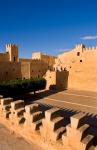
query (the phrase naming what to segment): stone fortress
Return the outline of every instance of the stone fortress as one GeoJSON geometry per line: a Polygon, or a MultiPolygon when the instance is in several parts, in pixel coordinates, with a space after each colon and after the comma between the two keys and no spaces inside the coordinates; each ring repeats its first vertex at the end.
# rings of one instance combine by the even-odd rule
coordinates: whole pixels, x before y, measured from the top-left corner
{"type": "MultiPolygon", "coordinates": [[[[15,133],[24,138],[29,142],[33,142],[38,145],[46,149],[55,150],[97,150],[97,114],[91,114],[84,111],[77,111],[67,108],[65,109],[57,107],[49,106],[46,109],[46,105],[44,105],[45,109],[43,109],[43,105],[37,101],[30,104],[26,105],[24,100],[19,99],[15,100],[13,98],[9,97],[4,98],[4,96],[0,94],[0,119],[1,123],[9,129],[13,133],[15,133]]],[[[71,88],[83,90],[97,91],[97,60],[97,48],[87,48],[83,45],[78,45],[73,49],[71,51],[65,52],[57,57],[48,56],[40,53],[35,53],[32,55],[32,59],[20,59],[18,55],[18,49],[15,45],[9,44],[6,47],[6,53],[0,55],[0,81],[15,79],[24,78],[26,79],[34,77],[45,77],[47,80],[47,89],[56,87],[57,89],[71,88]]],[[[96,105],[96,98],[95,103],[96,105]]]]}
{"type": "Polygon", "coordinates": [[[47,88],[57,86],[55,87],[62,88],[72,88],[76,89],[83,90],[97,91],[97,47],[87,48],[83,45],[82,44],[78,45],[73,49],[71,51],[65,52],[61,54],[56,57],[45,55],[39,52],[34,53],[32,54],[32,58],[30,59],[19,58],[18,51],[18,47],[14,45],[10,44],[6,45],[6,52],[4,53],[0,53],[0,81],[24,78],[26,79],[34,77],[45,77],[47,80],[47,88]]]}

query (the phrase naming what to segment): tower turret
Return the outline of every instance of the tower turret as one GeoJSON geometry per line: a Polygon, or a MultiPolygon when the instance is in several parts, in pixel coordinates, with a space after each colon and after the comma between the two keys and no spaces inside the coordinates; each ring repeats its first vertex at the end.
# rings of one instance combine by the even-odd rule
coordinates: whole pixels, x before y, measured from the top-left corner
{"type": "Polygon", "coordinates": [[[6,47],[6,52],[9,53],[9,61],[14,62],[18,62],[19,61],[18,54],[18,47],[15,45],[11,44],[7,44],[6,47]]]}

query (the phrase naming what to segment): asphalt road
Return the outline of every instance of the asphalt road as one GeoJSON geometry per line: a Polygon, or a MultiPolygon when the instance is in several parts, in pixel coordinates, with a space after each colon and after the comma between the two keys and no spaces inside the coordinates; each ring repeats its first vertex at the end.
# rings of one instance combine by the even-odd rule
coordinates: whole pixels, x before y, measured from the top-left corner
{"type": "Polygon", "coordinates": [[[49,95],[43,98],[44,99],[37,100],[38,103],[42,103],[42,104],[51,106],[55,106],[67,109],[73,110],[86,112],[91,113],[97,114],[97,93],[88,91],[84,91],[70,90],[65,90],[67,91],[58,92],[54,94],[49,95]]]}

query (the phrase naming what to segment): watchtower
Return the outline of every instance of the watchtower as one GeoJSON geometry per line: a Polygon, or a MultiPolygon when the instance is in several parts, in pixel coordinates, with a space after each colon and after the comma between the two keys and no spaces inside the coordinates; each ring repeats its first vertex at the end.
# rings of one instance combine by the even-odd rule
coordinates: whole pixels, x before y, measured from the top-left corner
{"type": "Polygon", "coordinates": [[[18,54],[18,47],[15,45],[11,44],[7,44],[6,47],[6,51],[9,55],[9,61],[12,62],[18,62],[19,61],[18,54]]]}

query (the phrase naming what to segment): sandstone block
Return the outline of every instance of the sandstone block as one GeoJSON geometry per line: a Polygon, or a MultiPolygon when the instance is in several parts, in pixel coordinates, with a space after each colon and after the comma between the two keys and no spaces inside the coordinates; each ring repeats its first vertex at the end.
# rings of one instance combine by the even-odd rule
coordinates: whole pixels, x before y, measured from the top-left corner
{"type": "Polygon", "coordinates": [[[85,119],[85,114],[81,113],[77,114],[73,116],[70,118],[71,122],[71,126],[72,128],[76,128],[77,129],[79,127],[84,123],[85,119]]]}
{"type": "Polygon", "coordinates": [[[1,99],[1,106],[10,104],[13,100],[13,98],[9,97],[10,98],[5,98],[1,99]]]}
{"type": "Polygon", "coordinates": [[[64,125],[64,118],[62,117],[59,117],[55,118],[51,121],[53,122],[50,122],[49,126],[50,126],[53,131],[54,131],[64,125]]]}
{"type": "Polygon", "coordinates": [[[39,110],[39,105],[35,103],[30,105],[25,106],[25,109],[26,113],[31,114],[34,112],[35,112],[39,110]]]}
{"type": "Polygon", "coordinates": [[[54,118],[60,115],[61,110],[59,108],[53,107],[55,108],[52,108],[46,111],[45,114],[45,119],[49,121],[50,121],[54,118]]]}
{"type": "Polygon", "coordinates": [[[79,140],[83,139],[86,135],[88,135],[90,127],[88,124],[85,124],[83,125],[79,128],[78,129],[80,136],[81,139],[79,140]]]}
{"type": "Polygon", "coordinates": [[[56,141],[62,137],[62,133],[63,135],[66,131],[66,128],[65,127],[61,127],[59,128],[54,132],[52,133],[52,137],[53,141],[56,141]]]}
{"type": "Polygon", "coordinates": [[[25,110],[24,108],[21,108],[14,111],[11,111],[11,114],[12,112],[14,116],[15,115],[17,117],[21,115],[23,115],[23,114],[25,110]]]}
{"type": "Polygon", "coordinates": [[[81,141],[81,145],[80,149],[83,150],[87,150],[93,145],[94,137],[93,135],[88,135],[81,141]]]}
{"type": "Polygon", "coordinates": [[[11,102],[11,110],[13,110],[13,111],[21,108],[24,107],[24,100],[16,100],[18,101],[11,102]]]}
{"type": "Polygon", "coordinates": [[[4,96],[0,95],[0,103],[1,105],[1,100],[3,97],[4,96]]]}
{"type": "Polygon", "coordinates": [[[35,131],[40,129],[40,127],[42,124],[42,120],[39,120],[31,124],[31,128],[35,131]]]}

